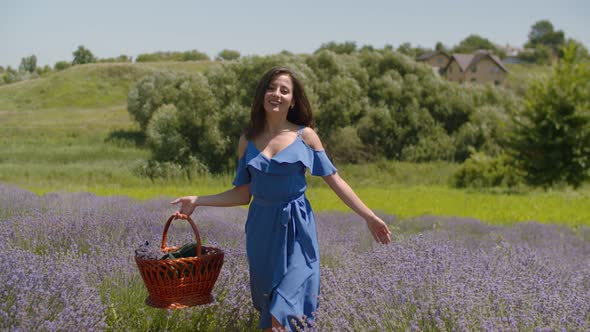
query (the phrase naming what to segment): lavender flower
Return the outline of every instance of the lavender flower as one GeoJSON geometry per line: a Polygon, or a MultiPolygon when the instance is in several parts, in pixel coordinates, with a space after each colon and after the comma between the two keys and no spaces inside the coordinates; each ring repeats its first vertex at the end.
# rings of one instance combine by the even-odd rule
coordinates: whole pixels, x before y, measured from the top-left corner
{"type": "MultiPolygon", "coordinates": [[[[363,221],[353,213],[316,213],[322,266],[320,306],[311,319],[302,317],[302,330],[327,331],[415,331],[434,330],[465,331],[479,330],[488,331],[581,331],[590,330],[590,230],[582,226],[575,229],[529,222],[507,227],[486,225],[474,219],[428,216],[405,220],[383,215],[394,234],[395,242],[385,247],[374,243],[363,221]]],[[[221,247],[225,253],[225,261],[214,290],[215,302],[178,311],[164,311],[147,307],[144,303],[147,293],[134,261],[135,250],[148,239],[149,245],[141,253],[151,257],[159,251],[164,223],[173,211],[166,200],[160,199],[140,202],[124,197],[100,197],[90,194],[55,193],[39,196],[17,188],[0,185],[0,315],[0,330],[154,330],[253,331],[257,329],[258,313],[253,309],[250,297],[248,266],[245,251],[244,225],[247,211],[242,208],[198,208],[193,215],[205,246],[221,247]]],[[[174,246],[195,240],[190,226],[182,219],[173,222],[168,234],[167,245],[174,246]]]]}

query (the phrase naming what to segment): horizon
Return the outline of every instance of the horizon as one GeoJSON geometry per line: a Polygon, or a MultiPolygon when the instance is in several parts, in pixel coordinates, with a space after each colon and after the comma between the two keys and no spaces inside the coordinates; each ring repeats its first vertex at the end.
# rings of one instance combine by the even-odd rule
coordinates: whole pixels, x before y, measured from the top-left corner
{"type": "Polygon", "coordinates": [[[213,59],[222,49],[238,50],[242,56],[275,54],[284,50],[294,53],[311,53],[327,42],[354,42],[359,47],[369,45],[378,48],[391,45],[395,48],[408,41],[414,47],[433,48],[438,40],[450,49],[471,34],[478,35],[502,46],[523,47],[531,27],[537,21],[547,19],[568,38],[573,38],[588,47],[590,40],[586,22],[590,22],[590,3],[579,0],[555,1],[521,1],[517,3],[502,0],[494,2],[459,0],[452,6],[431,0],[426,0],[419,3],[395,3],[379,0],[364,1],[361,5],[339,2],[332,0],[315,3],[310,0],[299,1],[297,7],[285,8],[259,1],[249,2],[246,6],[237,1],[198,4],[187,0],[177,1],[174,6],[164,5],[154,0],[118,3],[113,0],[84,4],[71,0],[64,0],[48,3],[36,0],[0,2],[3,19],[0,23],[0,66],[18,68],[22,57],[36,55],[38,66],[53,65],[59,61],[71,61],[75,50],[82,44],[98,58],[110,58],[124,54],[135,59],[140,54],[157,52],[199,50],[213,59]]]}

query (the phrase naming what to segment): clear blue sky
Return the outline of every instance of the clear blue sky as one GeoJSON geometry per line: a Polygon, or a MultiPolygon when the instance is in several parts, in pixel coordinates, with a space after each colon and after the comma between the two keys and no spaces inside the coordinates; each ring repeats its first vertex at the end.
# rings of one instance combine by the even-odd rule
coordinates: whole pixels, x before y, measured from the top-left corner
{"type": "Polygon", "coordinates": [[[586,47],[590,47],[590,0],[500,0],[492,1],[470,0],[447,1],[435,0],[366,0],[358,1],[336,0],[262,1],[256,0],[226,1],[146,0],[142,1],[108,0],[85,1],[81,0],[0,0],[0,65],[18,67],[21,57],[36,54],[39,65],[52,64],[61,60],[72,61],[72,52],[80,45],[86,46],[98,57],[113,57],[124,54],[134,57],[141,53],[160,51],[181,51],[196,49],[213,57],[224,48],[241,51],[242,55],[271,54],[286,50],[296,53],[311,53],[323,43],[331,41],[354,41],[359,46],[368,44],[380,48],[389,43],[395,47],[404,42],[432,48],[438,40],[451,48],[470,34],[478,34],[496,43],[523,46],[532,25],[540,19],[549,19],[557,29],[565,31],[566,36],[581,41],[586,47]]]}

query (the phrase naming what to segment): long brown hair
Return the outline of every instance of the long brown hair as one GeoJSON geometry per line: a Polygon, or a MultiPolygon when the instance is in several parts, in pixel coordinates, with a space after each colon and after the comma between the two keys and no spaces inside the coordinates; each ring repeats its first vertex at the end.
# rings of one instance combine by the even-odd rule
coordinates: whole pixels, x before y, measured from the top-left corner
{"type": "Polygon", "coordinates": [[[265,120],[264,97],[267,89],[273,79],[280,75],[287,75],[292,79],[293,87],[294,107],[288,111],[287,120],[294,124],[307,126],[313,128],[315,125],[312,112],[312,108],[306,95],[302,84],[295,73],[291,69],[284,67],[274,67],[265,73],[258,83],[255,92],[254,99],[251,110],[250,122],[245,132],[246,139],[253,139],[264,130],[265,120]]]}

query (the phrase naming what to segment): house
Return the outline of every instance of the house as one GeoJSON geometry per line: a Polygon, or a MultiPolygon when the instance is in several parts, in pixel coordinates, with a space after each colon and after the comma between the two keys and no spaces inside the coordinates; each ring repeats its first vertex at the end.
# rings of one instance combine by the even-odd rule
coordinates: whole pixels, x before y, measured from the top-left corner
{"type": "Polygon", "coordinates": [[[431,66],[438,73],[446,67],[451,58],[449,54],[443,51],[433,51],[420,55],[417,59],[417,61],[425,62],[431,66]]]}
{"type": "Polygon", "coordinates": [[[479,50],[472,54],[453,54],[443,72],[447,79],[451,81],[455,81],[461,83],[466,82],[481,83],[492,82],[496,85],[502,84],[508,71],[499,58],[488,51],[484,50],[479,50]]]}
{"type": "Polygon", "coordinates": [[[524,52],[525,52],[525,49],[514,46],[512,46],[508,44],[504,45],[506,46],[496,45],[498,49],[504,52],[506,56],[502,59],[503,64],[504,63],[513,64],[522,63],[526,62],[526,61],[522,59],[519,55],[524,52]]]}

